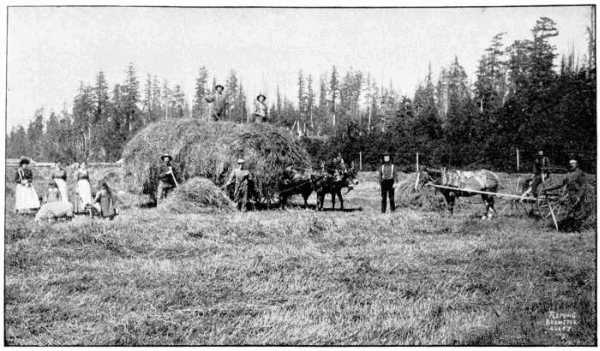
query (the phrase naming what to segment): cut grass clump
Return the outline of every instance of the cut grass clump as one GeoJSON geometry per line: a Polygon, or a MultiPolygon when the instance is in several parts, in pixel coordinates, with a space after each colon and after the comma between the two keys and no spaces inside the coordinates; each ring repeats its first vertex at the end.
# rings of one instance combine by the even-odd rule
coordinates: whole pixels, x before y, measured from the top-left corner
{"type": "Polygon", "coordinates": [[[180,186],[172,193],[168,196],[166,200],[159,205],[159,209],[173,213],[181,214],[190,213],[203,213],[212,212],[215,210],[230,211],[236,209],[233,203],[221,189],[216,186],[213,182],[208,179],[199,177],[195,177],[190,179],[180,186]]]}

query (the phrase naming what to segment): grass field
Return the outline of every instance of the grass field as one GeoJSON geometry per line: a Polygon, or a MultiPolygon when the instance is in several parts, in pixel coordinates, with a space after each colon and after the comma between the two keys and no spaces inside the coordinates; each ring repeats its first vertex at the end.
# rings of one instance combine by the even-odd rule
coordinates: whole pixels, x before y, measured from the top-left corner
{"type": "Polygon", "coordinates": [[[484,208],[480,201],[460,208],[455,216],[400,208],[393,214],[380,214],[376,184],[366,180],[346,197],[345,205],[356,211],[319,213],[301,209],[215,215],[172,215],[153,209],[128,209],[113,221],[93,220],[81,217],[66,223],[34,225],[31,219],[7,214],[5,234],[5,345],[219,345],[223,344],[354,345],[596,345],[596,229],[575,233],[559,233],[528,218],[506,215],[488,222],[477,219],[484,208]],[[576,326],[562,335],[545,324],[551,312],[575,313],[576,326]]]}

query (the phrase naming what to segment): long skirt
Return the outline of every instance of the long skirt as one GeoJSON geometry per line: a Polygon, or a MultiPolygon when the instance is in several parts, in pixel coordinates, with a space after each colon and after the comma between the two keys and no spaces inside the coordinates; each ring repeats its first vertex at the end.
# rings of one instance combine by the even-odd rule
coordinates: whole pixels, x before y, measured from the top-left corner
{"type": "Polygon", "coordinates": [[[79,179],[77,185],[77,190],[80,200],[82,207],[81,205],[82,208],[89,204],[92,204],[92,200],[90,182],[86,179],[79,179]]]}
{"type": "Polygon", "coordinates": [[[38,209],[40,206],[40,202],[37,193],[32,185],[28,185],[17,184],[15,192],[15,210],[18,211],[34,209],[38,209]]]}
{"type": "Polygon", "coordinates": [[[67,185],[65,181],[63,179],[59,178],[55,178],[54,181],[56,184],[60,193],[61,199],[61,201],[66,202],[68,201],[68,194],[67,185]]]}

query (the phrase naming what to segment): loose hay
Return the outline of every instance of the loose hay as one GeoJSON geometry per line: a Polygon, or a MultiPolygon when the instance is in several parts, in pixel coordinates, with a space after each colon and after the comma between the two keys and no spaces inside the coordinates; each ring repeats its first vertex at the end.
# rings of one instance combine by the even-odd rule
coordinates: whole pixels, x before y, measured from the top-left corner
{"type": "Polygon", "coordinates": [[[233,203],[220,188],[216,186],[213,182],[205,178],[195,177],[190,179],[176,189],[168,196],[166,200],[159,205],[159,209],[169,212],[181,214],[188,213],[204,213],[216,210],[229,211],[235,209],[235,205],[233,203]]]}
{"type": "Polygon", "coordinates": [[[433,187],[426,186],[419,190],[415,190],[416,173],[410,173],[401,181],[400,181],[396,187],[396,201],[399,206],[409,207],[414,209],[418,209],[432,211],[440,211],[446,209],[445,202],[442,195],[437,192],[433,187]]]}
{"type": "Polygon", "coordinates": [[[179,170],[181,181],[197,176],[209,179],[218,186],[223,185],[231,171],[235,167],[237,158],[244,158],[249,168],[256,178],[256,189],[259,196],[267,200],[274,195],[284,169],[288,166],[303,168],[311,167],[308,154],[292,137],[287,131],[267,124],[239,124],[231,122],[216,122],[191,119],[179,119],[150,124],[136,135],[126,146],[123,153],[125,171],[124,180],[131,192],[143,192],[149,194],[155,192],[157,185],[157,168],[160,154],[169,152],[173,157],[173,165],[179,170]]]}

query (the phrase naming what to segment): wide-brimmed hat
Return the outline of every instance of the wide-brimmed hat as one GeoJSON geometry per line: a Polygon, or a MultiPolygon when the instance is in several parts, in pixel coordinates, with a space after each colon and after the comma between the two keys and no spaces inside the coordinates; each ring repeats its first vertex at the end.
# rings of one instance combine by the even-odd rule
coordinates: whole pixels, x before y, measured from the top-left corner
{"type": "Polygon", "coordinates": [[[266,96],[262,94],[258,94],[260,95],[257,95],[256,100],[260,100],[261,97],[266,100],[266,96]]]}
{"type": "Polygon", "coordinates": [[[219,87],[224,90],[226,88],[222,85],[218,84],[215,86],[215,90],[219,88],[219,87]]]}
{"type": "Polygon", "coordinates": [[[170,162],[172,160],[172,156],[168,154],[164,153],[166,154],[162,154],[160,157],[160,158],[162,162],[165,158],[169,158],[170,162]]]}
{"type": "Polygon", "coordinates": [[[237,163],[240,164],[245,163],[245,160],[241,158],[237,160],[237,163]]]}
{"type": "Polygon", "coordinates": [[[538,156],[543,156],[543,150],[539,150],[537,153],[538,156]]]}

